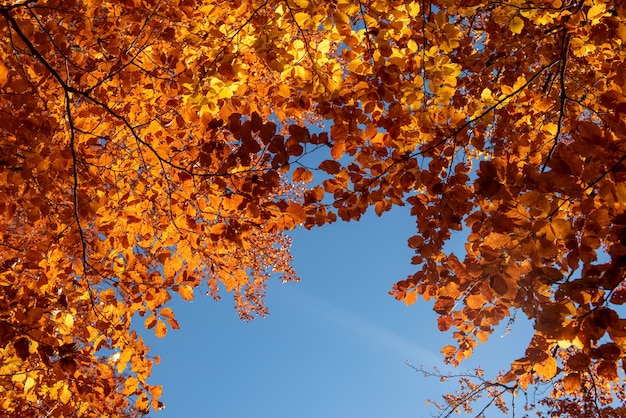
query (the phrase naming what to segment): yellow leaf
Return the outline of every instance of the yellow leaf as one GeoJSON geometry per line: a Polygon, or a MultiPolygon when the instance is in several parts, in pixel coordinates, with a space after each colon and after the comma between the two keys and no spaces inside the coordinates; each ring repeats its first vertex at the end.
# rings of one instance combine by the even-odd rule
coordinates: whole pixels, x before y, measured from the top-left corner
{"type": "Polygon", "coordinates": [[[218,93],[218,98],[230,98],[233,96],[233,92],[227,87],[221,87],[218,93]]]}
{"type": "Polygon", "coordinates": [[[13,374],[15,375],[11,376],[11,381],[17,383],[22,382],[26,379],[26,375],[22,373],[17,373],[19,374],[13,374]]]}
{"type": "Polygon", "coordinates": [[[301,66],[296,66],[294,67],[293,68],[293,76],[300,79],[305,80],[310,80],[312,77],[310,71],[301,66]]]}
{"type": "Polygon", "coordinates": [[[298,26],[303,27],[301,26],[306,26],[306,23],[310,20],[310,16],[306,13],[302,12],[297,12],[299,13],[295,13],[294,18],[298,26]]]}
{"type": "Polygon", "coordinates": [[[131,358],[133,353],[132,349],[127,347],[122,351],[117,359],[117,367],[118,373],[122,373],[126,367],[127,363],[129,362],[131,358]]]}
{"type": "Polygon", "coordinates": [[[67,385],[68,384],[64,384],[59,395],[59,399],[64,403],[67,404],[69,401],[71,397],[71,393],[68,388],[67,385]]]}
{"type": "Polygon", "coordinates": [[[412,1],[406,5],[407,11],[409,13],[410,17],[414,18],[418,16],[420,12],[420,3],[416,1],[412,1]]]}
{"type": "Polygon", "coordinates": [[[294,50],[300,51],[301,50],[305,50],[306,46],[304,42],[302,40],[298,39],[294,40],[291,46],[292,46],[294,50]]]}
{"type": "Polygon", "coordinates": [[[316,51],[323,55],[325,55],[329,53],[331,45],[330,41],[327,39],[323,39],[317,46],[316,51]]]}
{"type": "Polygon", "coordinates": [[[521,33],[524,26],[524,22],[523,19],[518,16],[515,16],[511,21],[509,28],[514,34],[519,34],[521,33]]]}
{"type": "Polygon", "coordinates": [[[74,319],[72,315],[70,314],[68,314],[65,316],[64,323],[67,327],[72,327],[74,324],[74,319]]]}
{"type": "Polygon", "coordinates": [[[167,332],[167,328],[165,323],[163,321],[159,320],[158,319],[155,330],[155,334],[158,338],[162,338],[166,336],[167,332]]]}
{"type": "Polygon", "coordinates": [[[29,376],[24,383],[24,391],[27,392],[35,385],[35,380],[31,377],[29,376]]]}
{"type": "Polygon", "coordinates": [[[556,375],[557,371],[557,365],[556,360],[552,357],[548,357],[546,360],[540,363],[536,363],[534,366],[534,369],[538,376],[544,381],[548,381],[552,379],[556,375]]]}
{"type": "Polygon", "coordinates": [[[180,285],[178,291],[180,295],[183,299],[188,301],[193,300],[194,296],[193,288],[191,286],[187,285],[180,285]]]}
{"type": "Polygon", "coordinates": [[[558,344],[560,348],[565,349],[569,348],[569,347],[573,346],[579,349],[583,349],[584,345],[577,335],[576,337],[572,339],[561,339],[557,341],[558,344]]]}
{"type": "Polygon", "coordinates": [[[491,102],[493,99],[492,91],[488,88],[484,88],[481,94],[481,100],[485,102],[491,102]]]}
{"type": "Polygon", "coordinates": [[[602,3],[591,6],[587,13],[587,18],[592,21],[592,25],[594,25],[598,23],[601,18],[605,15],[606,9],[606,5],[605,3],[602,3]]]}

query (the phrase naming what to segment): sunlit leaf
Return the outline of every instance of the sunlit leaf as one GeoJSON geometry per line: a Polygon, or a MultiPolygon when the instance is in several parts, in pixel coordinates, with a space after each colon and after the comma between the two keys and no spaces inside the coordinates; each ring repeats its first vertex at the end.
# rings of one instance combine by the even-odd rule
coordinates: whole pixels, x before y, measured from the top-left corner
{"type": "Polygon", "coordinates": [[[0,62],[0,87],[4,87],[8,82],[8,78],[9,70],[4,63],[0,62]]]}
{"type": "Polygon", "coordinates": [[[524,26],[524,20],[518,16],[515,16],[511,21],[509,27],[512,33],[517,34],[521,34],[522,31],[524,26]]]}
{"type": "Polygon", "coordinates": [[[187,285],[182,285],[178,287],[178,292],[183,299],[188,301],[193,300],[194,296],[193,288],[191,286],[187,285]]]}
{"type": "Polygon", "coordinates": [[[163,338],[166,336],[167,332],[167,328],[166,324],[162,321],[158,320],[156,324],[155,331],[155,335],[159,338],[163,338]]]}
{"type": "Polygon", "coordinates": [[[416,301],[417,297],[417,293],[415,292],[408,292],[405,297],[404,300],[405,304],[408,306],[412,305],[416,301]]]}
{"type": "Polygon", "coordinates": [[[548,381],[552,379],[556,375],[557,371],[557,364],[555,359],[551,356],[543,361],[534,365],[534,370],[543,381],[548,381]]]}

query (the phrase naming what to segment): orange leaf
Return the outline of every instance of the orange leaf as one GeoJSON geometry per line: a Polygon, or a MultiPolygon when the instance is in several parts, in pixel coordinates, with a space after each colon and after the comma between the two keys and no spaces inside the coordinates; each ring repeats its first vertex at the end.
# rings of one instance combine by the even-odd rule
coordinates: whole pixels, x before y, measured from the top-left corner
{"type": "Polygon", "coordinates": [[[150,329],[154,327],[155,326],[157,321],[156,316],[152,315],[148,317],[147,317],[144,324],[146,329],[150,329]]]}
{"type": "Polygon", "coordinates": [[[476,336],[480,342],[484,344],[488,339],[488,333],[481,331],[480,331],[476,333],[476,336]]]}
{"type": "Polygon", "coordinates": [[[0,87],[4,87],[8,82],[8,78],[9,70],[4,63],[0,62],[0,87]]]}
{"type": "Polygon", "coordinates": [[[346,148],[345,143],[345,141],[341,140],[340,141],[336,141],[333,145],[330,153],[332,157],[336,160],[342,159],[341,158],[346,148]]]}
{"type": "Polygon", "coordinates": [[[473,309],[479,309],[483,307],[486,302],[485,298],[482,295],[478,294],[477,295],[473,294],[473,295],[468,296],[465,301],[468,308],[473,309]]]}
{"type": "Polygon", "coordinates": [[[416,302],[417,296],[417,292],[415,291],[409,291],[411,292],[407,292],[405,296],[404,301],[407,306],[409,306],[416,302]]]}
{"type": "Polygon", "coordinates": [[[162,321],[158,320],[156,324],[155,333],[158,338],[162,338],[166,336],[167,332],[167,328],[166,324],[162,321]]]}
{"type": "Polygon", "coordinates": [[[183,299],[188,301],[193,300],[194,296],[194,292],[192,287],[188,285],[182,285],[178,287],[178,292],[183,299]]]}
{"type": "Polygon", "coordinates": [[[292,180],[295,182],[302,182],[306,183],[312,181],[313,177],[313,174],[307,169],[303,167],[299,167],[294,170],[294,171],[292,175],[292,180]]]}
{"type": "Polygon", "coordinates": [[[529,383],[530,385],[533,381],[533,377],[531,373],[524,373],[519,377],[518,382],[519,386],[524,390],[527,390],[529,383]]]}
{"type": "Polygon", "coordinates": [[[557,373],[557,364],[555,358],[550,356],[542,362],[534,364],[534,369],[538,376],[544,381],[548,381],[552,379],[557,373]]]}
{"type": "Polygon", "coordinates": [[[137,410],[141,411],[147,411],[149,407],[149,402],[146,394],[142,393],[136,400],[134,405],[137,410]]]}

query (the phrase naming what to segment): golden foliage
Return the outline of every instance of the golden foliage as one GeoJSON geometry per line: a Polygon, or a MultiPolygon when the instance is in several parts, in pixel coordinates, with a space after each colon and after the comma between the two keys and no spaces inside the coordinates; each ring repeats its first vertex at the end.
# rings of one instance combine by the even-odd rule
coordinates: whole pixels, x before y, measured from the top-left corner
{"type": "MultiPolygon", "coordinates": [[[[456,365],[516,310],[534,322],[536,332],[526,351],[497,382],[504,391],[525,390],[541,380],[554,382],[554,391],[543,402],[554,410],[583,417],[625,400],[621,384],[626,356],[626,320],[619,315],[626,298],[626,123],[625,69],[626,9],[618,0],[440,1],[177,0],[104,2],[87,0],[1,1],[0,6],[0,209],[0,406],[7,416],[23,416],[37,409],[53,416],[137,416],[159,407],[160,388],[146,383],[155,360],[130,326],[138,317],[161,338],[179,325],[167,303],[173,292],[190,301],[203,281],[216,299],[222,289],[232,293],[242,319],[265,314],[262,298],[267,280],[274,274],[293,281],[286,231],[301,225],[309,228],[342,219],[355,221],[372,206],[379,216],[396,205],[409,204],[418,229],[408,243],[415,251],[416,274],[396,284],[390,293],[410,306],[419,296],[434,300],[441,331],[453,330],[457,345],[444,347],[445,360],[456,365]],[[469,230],[464,259],[445,252],[444,244],[463,227],[469,230]],[[603,395],[590,400],[592,389],[603,395]]],[[[487,391],[501,401],[502,391],[487,391]]]]}

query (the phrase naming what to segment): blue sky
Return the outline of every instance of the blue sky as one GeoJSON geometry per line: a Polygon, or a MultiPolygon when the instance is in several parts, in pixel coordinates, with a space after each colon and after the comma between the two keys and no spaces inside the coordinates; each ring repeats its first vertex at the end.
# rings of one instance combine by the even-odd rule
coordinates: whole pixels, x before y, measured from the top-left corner
{"type": "MultiPolygon", "coordinates": [[[[220,303],[208,298],[197,298],[192,303],[176,300],[172,304],[182,328],[161,340],[154,338],[150,330],[144,334],[154,353],[161,356],[161,364],[154,368],[152,383],[164,385],[162,400],[167,409],[150,415],[155,418],[211,417],[222,418],[265,417],[269,418],[400,417],[430,417],[438,411],[427,403],[427,399],[440,400],[442,394],[453,389],[455,385],[444,385],[434,378],[426,379],[406,365],[406,361],[429,368],[442,364],[441,349],[451,337],[438,331],[431,305],[421,300],[409,307],[386,294],[394,282],[413,272],[410,262],[412,254],[405,241],[415,232],[414,222],[405,208],[398,208],[380,218],[370,213],[359,222],[338,223],[309,231],[299,230],[293,232],[294,264],[302,280],[298,283],[270,282],[266,301],[271,315],[246,323],[239,320],[227,294],[220,303]]],[[[531,329],[520,322],[509,335],[502,337],[500,330],[464,365],[467,369],[481,363],[488,372],[503,369],[510,361],[522,356],[531,329]]],[[[462,241],[454,251],[461,255],[462,241]]],[[[495,408],[487,416],[499,416],[495,408]]]]}

